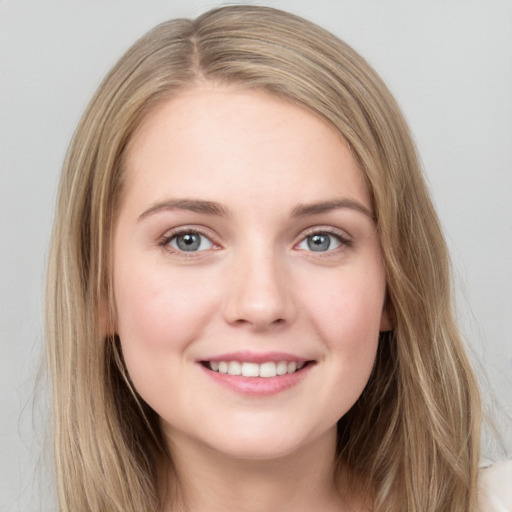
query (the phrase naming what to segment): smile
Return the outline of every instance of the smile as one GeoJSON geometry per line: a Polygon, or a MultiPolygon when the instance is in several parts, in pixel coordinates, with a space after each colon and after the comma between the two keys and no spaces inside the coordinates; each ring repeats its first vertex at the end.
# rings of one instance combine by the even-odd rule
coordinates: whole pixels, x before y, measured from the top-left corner
{"type": "Polygon", "coordinates": [[[295,373],[303,368],[308,362],[284,361],[269,361],[261,363],[233,361],[208,361],[203,364],[208,369],[222,374],[226,374],[234,376],[271,378],[295,373]]]}
{"type": "Polygon", "coordinates": [[[213,381],[239,394],[251,397],[269,397],[283,392],[300,384],[316,365],[318,361],[283,352],[276,352],[258,353],[250,351],[239,351],[209,357],[196,361],[207,377],[213,381]]]}

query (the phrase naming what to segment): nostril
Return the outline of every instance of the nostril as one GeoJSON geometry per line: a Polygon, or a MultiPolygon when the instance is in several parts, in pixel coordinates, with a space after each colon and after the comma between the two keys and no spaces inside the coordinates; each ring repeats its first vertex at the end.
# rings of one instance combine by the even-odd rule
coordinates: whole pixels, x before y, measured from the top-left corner
{"type": "Polygon", "coordinates": [[[270,328],[282,327],[292,322],[295,314],[295,308],[291,297],[273,280],[266,278],[252,275],[237,279],[235,286],[231,286],[226,294],[223,309],[225,317],[229,324],[240,327],[245,326],[260,331],[270,328]]]}
{"type": "Polygon", "coordinates": [[[288,321],[284,318],[278,318],[274,320],[267,318],[263,316],[255,316],[251,318],[241,318],[235,319],[232,323],[231,321],[232,325],[243,327],[244,326],[249,326],[253,329],[257,331],[265,330],[270,328],[274,328],[284,326],[288,321]]]}

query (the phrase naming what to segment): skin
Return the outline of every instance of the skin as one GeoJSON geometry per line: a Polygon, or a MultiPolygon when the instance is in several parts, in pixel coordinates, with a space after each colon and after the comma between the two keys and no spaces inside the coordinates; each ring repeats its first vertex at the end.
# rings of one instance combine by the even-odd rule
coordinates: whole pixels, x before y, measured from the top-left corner
{"type": "Polygon", "coordinates": [[[210,510],[349,510],[346,499],[339,495],[332,481],[337,422],[356,401],[369,378],[376,352],[379,332],[390,328],[384,305],[386,284],[370,199],[361,174],[343,138],[325,121],[306,109],[261,92],[203,84],[168,100],[145,120],[128,148],[124,191],[114,237],[114,292],[117,312],[116,325],[128,371],[138,392],[160,416],[162,426],[190,511],[210,510]],[[270,396],[248,396],[213,381],[199,361],[234,351],[285,352],[312,361],[302,379],[291,387],[270,396]],[[200,250],[185,252],[177,246],[176,229],[181,233],[201,232],[200,250]],[[328,232],[329,250],[311,251],[312,234],[328,232]],[[308,209],[303,206],[320,203],[336,200],[339,207],[308,209]],[[216,210],[197,201],[216,202],[216,210]]]}

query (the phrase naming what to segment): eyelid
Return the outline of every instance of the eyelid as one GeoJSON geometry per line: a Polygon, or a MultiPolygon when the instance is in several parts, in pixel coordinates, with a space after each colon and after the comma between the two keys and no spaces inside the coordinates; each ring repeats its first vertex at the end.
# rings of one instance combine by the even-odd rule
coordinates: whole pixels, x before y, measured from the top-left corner
{"type": "Polygon", "coordinates": [[[330,234],[339,237],[344,240],[348,242],[352,241],[352,236],[346,230],[329,225],[315,225],[302,230],[298,238],[302,239],[313,234],[322,233],[330,234]]]}

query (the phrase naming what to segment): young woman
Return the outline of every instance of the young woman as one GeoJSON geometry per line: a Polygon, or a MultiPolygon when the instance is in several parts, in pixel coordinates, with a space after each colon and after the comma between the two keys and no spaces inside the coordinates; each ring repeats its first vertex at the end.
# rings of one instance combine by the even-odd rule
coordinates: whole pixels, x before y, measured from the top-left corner
{"type": "Polygon", "coordinates": [[[81,120],[64,165],[54,229],[47,291],[48,361],[53,376],[55,459],[60,506],[63,511],[197,511],[238,510],[464,512],[476,510],[480,425],[479,394],[454,319],[446,248],[404,119],[386,87],[366,62],[342,41],[303,19],[270,8],[235,6],[211,11],[194,20],[174,20],[156,27],[133,46],[106,77],[81,120]]]}

